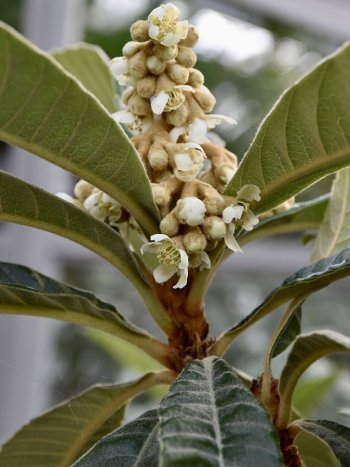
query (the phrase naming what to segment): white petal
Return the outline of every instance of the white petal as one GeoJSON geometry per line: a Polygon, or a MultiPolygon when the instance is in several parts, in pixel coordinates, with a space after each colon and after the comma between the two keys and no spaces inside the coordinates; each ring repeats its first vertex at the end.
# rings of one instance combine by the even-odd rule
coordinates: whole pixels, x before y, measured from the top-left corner
{"type": "Polygon", "coordinates": [[[159,33],[159,27],[151,22],[150,24],[148,33],[150,38],[156,40],[157,40],[159,33]]]}
{"type": "Polygon", "coordinates": [[[134,122],[136,117],[130,112],[123,110],[121,111],[119,111],[112,114],[113,119],[119,123],[130,124],[134,122]]]}
{"type": "Polygon", "coordinates": [[[195,142],[189,142],[184,145],[184,148],[186,151],[190,149],[197,149],[203,153],[205,156],[205,153],[203,149],[200,144],[199,144],[195,142]]]}
{"type": "Polygon", "coordinates": [[[188,22],[186,19],[185,21],[181,21],[177,24],[176,29],[176,33],[181,40],[186,38],[188,33],[188,22]]]}
{"type": "Polygon", "coordinates": [[[124,57],[116,57],[111,61],[110,68],[111,71],[114,76],[117,77],[124,74],[128,72],[128,60],[124,57]]]}
{"type": "Polygon", "coordinates": [[[95,192],[86,198],[83,204],[83,207],[88,210],[90,209],[98,203],[101,197],[101,192],[95,192]]]}
{"type": "Polygon", "coordinates": [[[156,96],[151,97],[151,105],[153,113],[157,115],[161,115],[162,114],[167,103],[169,98],[169,95],[163,91],[162,91],[156,96]]]}
{"type": "Polygon", "coordinates": [[[180,37],[172,32],[168,32],[160,42],[163,45],[167,47],[170,47],[177,44],[180,40],[180,37]]]}
{"type": "Polygon", "coordinates": [[[259,218],[256,216],[254,214],[251,210],[247,210],[249,211],[246,214],[246,219],[242,227],[247,231],[249,231],[253,229],[253,227],[259,223],[259,218]]]}
{"type": "Polygon", "coordinates": [[[150,237],[151,240],[158,243],[164,240],[170,240],[169,236],[168,236],[164,234],[155,234],[150,237]]]}
{"type": "Polygon", "coordinates": [[[195,119],[189,126],[189,139],[192,141],[200,144],[205,142],[206,138],[207,130],[207,125],[205,121],[200,119],[195,119]]]}
{"type": "Polygon", "coordinates": [[[167,19],[171,19],[175,20],[179,17],[180,13],[180,11],[178,7],[173,4],[169,2],[169,3],[161,6],[164,8],[164,13],[167,19]]]}
{"type": "Polygon", "coordinates": [[[242,251],[233,234],[230,230],[231,229],[227,229],[225,237],[225,241],[226,245],[231,251],[236,252],[242,252],[242,251]]]}
{"type": "Polygon", "coordinates": [[[174,143],[178,143],[177,142],[180,136],[184,135],[186,132],[185,127],[175,127],[169,132],[170,142],[174,143]]]}
{"type": "Polygon", "coordinates": [[[162,283],[167,281],[168,280],[177,272],[177,268],[174,266],[172,266],[161,264],[154,269],[153,274],[154,278],[157,283],[162,283]]]}
{"type": "Polygon", "coordinates": [[[244,207],[239,205],[231,205],[223,210],[222,215],[223,221],[227,224],[231,223],[233,219],[240,219],[243,213],[244,209],[244,207]]]}
{"type": "Polygon", "coordinates": [[[238,123],[235,120],[229,117],[223,115],[215,114],[210,114],[206,116],[207,123],[207,127],[210,129],[212,129],[218,125],[223,122],[230,124],[233,124],[238,123]]]}
{"type": "Polygon", "coordinates": [[[188,277],[188,270],[187,268],[183,270],[181,270],[180,275],[180,277],[178,281],[173,287],[174,289],[178,288],[182,288],[186,286],[188,277]]]}
{"type": "Polygon", "coordinates": [[[180,257],[180,264],[178,265],[178,269],[182,270],[188,268],[189,262],[187,252],[186,254],[185,250],[179,249],[180,257]]]}
{"type": "Polygon", "coordinates": [[[218,146],[225,147],[226,145],[226,143],[217,133],[210,131],[207,134],[208,141],[218,146]]]}
{"type": "Polygon", "coordinates": [[[202,261],[200,265],[200,271],[202,271],[204,269],[210,269],[211,267],[211,262],[208,254],[204,251],[203,251],[201,255],[201,259],[202,261]]]}
{"type": "Polygon", "coordinates": [[[182,154],[177,154],[174,156],[175,164],[177,169],[183,171],[188,171],[192,169],[193,169],[194,165],[192,160],[190,156],[186,153],[182,154]]]}
{"type": "Polygon", "coordinates": [[[162,5],[152,10],[148,17],[149,20],[152,21],[152,18],[153,16],[160,20],[163,19],[164,15],[165,15],[166,11],[164,7],[166,6],[164,5],[162,5]]]}
{"type": "Polygon", "coordinates": [[[203,223],[206,209],[205,204],[199,199],[195,197],[188,197],[182,199],[182,207],[179,212],[180,218],[190,226],[194,226],[199,225],[203,223]]]}
{"type": "Polygon", "coordinates": [[[254,200],[256,201],[260,201],[261,197],[260,195],[260,191],[259,187],[253,184],[247,184],[242,187],[237,193],[237,198],[245,201],[250,202],[254,200]]]}

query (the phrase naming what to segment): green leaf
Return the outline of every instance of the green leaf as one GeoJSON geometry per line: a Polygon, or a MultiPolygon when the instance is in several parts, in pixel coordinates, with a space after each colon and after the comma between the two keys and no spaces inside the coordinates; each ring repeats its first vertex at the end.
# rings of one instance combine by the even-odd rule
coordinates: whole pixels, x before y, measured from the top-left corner
{"type": "Polygon", "coordinates": [[[37,49],[11,28],[1,22],[0,29],[0,138],[6,142],[19,146],[59,166],[88,181],[120,202],[140,223],[149,233],[158,231],[159,215],[153,199],[149,181],[138,155],[125,133],[92,94],[86,91],[74,77],[66,72],[48,55],[37,49]]]}
{"type": "Polygon", "coordinates": [[[327,208],[324,221],[319,232],[313,253],[313,260],[321,259],[336,253],[350,246],[350,169],[343,169],[337,173],[332,189],[331,197],[327,208]]]}
{"type": "Polygon", "coordinates": [[[274,341],[271,352],[271,358],[274,358],[284,351],[295,339],[301,332],[302,311],[302,307],[300,304],[295,311],[290,315],[288,320],[275,341],[274,341]]]}
{"type": "Polygon", "coordinates": [[[307,202],[297,204],[287,211],[283,213],[274,215],[261,220],[257,226],[252,230],[246,233],[240,238],[239,243],[242,246],[252,241],[274,235],[291,233],[295,232],[304,231],[310,229],[318,229],[322,223],[329,200],[329,195],[323,196],[307,202]]]}
{"type": "Polygon", "coordinates": [[[109,69],[109,60],[107,56],[100,47],[86,43],[80,43],[73,46],[58,50],[53,51],[51,54],[54,58],[69,73],[79,80],[82,85],[95,96],[106,109],[111,112],[116,112],[115,93],[115,87],[113,79],[109,69]]]}
{"type": "Polygon", "coordinates": [[[299,426],[304,430],[317,436],[327,443],[330,447],[339,461],[342,467],[350,467],[350,428],[328,420],[316,420],[306,419],[299,421],[299,426]]]}
{"type": "Polygon", "coordinates": [[[350,249],[347,249],[331,257],[319,261],[311,265],[301,269],[288,278],[265,299],[263,303],[256,308],[238,324],[218,337],[216,341],[212,346],[210,350],[210,355],[222,355],[236,337],[249,327],[283,304],[299,297],[300,299],[334,282],[350,275],[350,249]]]}
{"type": "Polygon", "coordinates": [[[246,184],[254,184],[261,188],[261,201],[252,205],[253,210],[258,213],[272,209],[330,173],[350,165],[350,108],[348,104],[350,97],[350,46],[347,44],[325,60],[307,75],[285,92],[263,122],[255,138],[243,159],[236,173],[226,189],[226,194],[235,196],[238,190],[246,184]]]}
{"type": "Polygon", "coordinates": [[[160,460],[159,467],[226,466],[250,466],[265,465],[270,467],[283,465],[276,433],[267,414],[254,396],[232,369],[224,360],[213,358],[192,361],[171,386],[160,407],[160,460]]]}
{"type": "Polygon", "coordinates": [[[106,434],[109,429],[113,430],[120,424],[123,414],[123,408],[129,400],[145,390],[164,381],[164,376],[159,373],[149,373],[139,379],[129,383],[110,386],[96,386],[52,409],[43,415],[35,419],[25,426],[3,445],[0,454],[0,467],[17,467],[21,466],[34,467],[41,465],[47,467],[68,467],[95,442],[98,434],[106,434]]]}
{"type": "Polygon", "coordinates": [[[330,375],[314,378],[300,379],[293,394],[293,407],[305,416],[310,416],[317,406],[318,407],[339,377],[339,371],[333,371],[330,375]]]}
{"type": "Polygon", "coordinates": [[[328,445],[319,438],[315,436],[310,433],[302,431],[298,435],[296,439],[295,443],[299,451],[300,457],[304,462],[306,467],[340,467],[340,463],[334,455],[328,445]]]}
{"type": "Polygon", "coordinates": [[[342,334],[327,330],[328,331],[319,331],[299,336],[295,341],[288,356],[286,363],[282,371],[279,384],[279,391],[281,400],[280,405],[280,414],[279,418],[280,422],[280,426],[284,426],[288,423],[294,390],[299,379],[309,366],[322,357],[335,352],[350,351],[350,339],[342,334]]]}
{"type": "Polygon", "coordinates": [[[114,229],[94,218],[86,212],[59,198],[50,194],[11,175],[0,171],[0,221],[12,222],[26,225],[48,231],[70,239],[90,249],[108,261],[125,275],[133,284],[139,292],[153,317],[160,327],[166,332],[170,327],[169,321],[157,299],[153,296],[152,291],[142,277],[134,257],[122,237],[114,229]]]}
{"type": "Polygon", "coordinates": [[[159,427],[157,410],[150,410],[136,419],[110,434],[98,442],[94,447],[75,463],[73,467],[106,467],[110,466],[131,467],[158,467],[159,445],[157,438],[158,428],[159,427]]]}
{"type": "Polygon", "coordinates": [[[73,323],[87,326],[113,334],[137,346],[161,363],[166,364],[166,346],[146,332],[126,321],[122,316],[112,305],[102,302],[90,293],[60,283],[26,267],[17,265],[0,262],[0,314],[18,314],[34,316],[39,316],[68,321],[73,323]]]}

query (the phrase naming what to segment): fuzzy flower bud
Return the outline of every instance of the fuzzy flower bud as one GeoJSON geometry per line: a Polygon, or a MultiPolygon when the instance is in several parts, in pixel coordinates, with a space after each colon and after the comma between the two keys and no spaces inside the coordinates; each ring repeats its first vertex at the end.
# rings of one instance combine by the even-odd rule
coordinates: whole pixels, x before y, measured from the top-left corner
{"type": "Polygon", "coordinates": [[[79,180],[75,186],[74,191],[74,193],[78,199],[84,201],[87,197],[91,195],[92,191],[94,190],[94,186],[84,180],[79,180]]]}
{"type": "Polygon", "coordinates": [[[156,77],[154,76],[148,76],[144,78],[139,80],[136,87],[138,94],[142,97],[147,99],[154,95],[156,87],[156,77]]]}
{"type": "Polygon", "coordinates": [[[149,71],[155,75],[159,75],[165,71],[166,66],[166,62],[162,60],[155,55],[152,55],[147,58],[146,65],[149,71]]]}
{"type": "Polygon", "coordinates": [[[180,84],[184,84],[188,81],[189,75],[189,70],[186,68],[176,63],[168,65],[168,72],[169,76],[175,83],[180,84]]]}
{"type": "Polygon", "coordinates": [[[180,127],[184,125],[186,122],[189,116],[189,108],[188,103],[185,101],[181,104],[179,108],[166,114],[166,119],[168,123],[176,127],[180,127]]]}
{"type": "Polygon", "coordinates": [[[165,170],[168,164],[168,154],[167,152],[161,145],[157,144],[153,144],[150,149],[148,156],[148,158],[150,165],[153,169],[157,171],[161,171],[165,170]]]}
{"type": "Polygon", "coordinates": [[[185,39],[181,41],[181,45],[188,47],[192,47],[193,48],[196,44],[199,38],[199,33],[197,28],[193,25],[189,25],[188,27],[188,31],[187,35],[185,39]]]}
{"type": "Polygon", "coordinates": [[[194,51],[189,47],[180,46],[178,49],[178,53],[176,59],[177,63],[185,67],[186,68],[194,68],[192,67],[196,64],[197,58],[197,57],[194,51]]]}
{"type": "Polygon", "coordinates": [[[191,226],[196,226],[202,224],[204,220],[205,212],[205,206],[203,202],[199,199],[195,197],[188,197],[179,200],[177,204],[177,216],[180,221],[181,222],[191,226]]]}
{"type": "Polygon", "coordinates": [[[147,58],[144,51],[141,50],[134,55],[129,59],[129,72],[131,76],[138,80],[146,76],[148,72],[147,68],[146,63],[147,58]]]}
{"type": "Polygon", "coordinates": [[[169,194],[164,186],[160,184],[154,183],[152,183],[151,186],[154,200],[157,205],[161,207],[165,206],[169,203],[170,199],[170,198],[169,194]]]}
{"type": "Polygon", "coordinates": [[[160,230],[162,233],[171,237],[175,236],[178,233],[179,229],[179,222],[174,213],[175,212],[170,213],[164,217],[160,223],[160,230]]]}
{"type": "Polygon", "coordinates": [[[205,86],[202,86],[195,92],[194,96],[196,100],[199,104],[205,113],[211,112],[216,104],[216,100],[212,93],[205,86]]]}
{"type": "Polygon", "coordinates": [[[214,216],[220,215],[225,207],[225,202],[222,196],[218,193],[211,193],[208,197],[204,198],[203,201],[206,207],[206,210],[207,214],[214,216]]]}
{"type": "Polygon", "coordinates": [[[188,84],[193,87],[196,88],[197,88],[201,87],[204,83],[204,76],[200,71],[195,69],[191,69],[190,71],[189,69],[189,75],[188,84]]]}
{"type": "Polygon", "coordinates": [[[154,54],[162,61],[168,61],[172,60],[176,58],[178,52],[178,48],[177,45],[167,47],[160,44],[155,44],[154,49],[154,54]]]}
{"type": "Polygon", "coordinates": [[[167,3],[156,8],[152,11],[148,17],[149,23],[149,29],[148,33],[150,38],[159,43],[167,47],[176,45],[181,40],[186,38],[188,31],[188,21],[182,21],[178,22],[178,18],[180,13],[179,9],[171,3],[167,3]]]}
{"type": "Polygon", "coordinates": [[[202,251],[206,248],[207,242],[205,237],[199,228],[195,229],[194,229],[189,232],[185,234],[183,240],[185,248],[188,253],[197,253],[202,251]]]}
{"type": "Polygon", "coordinates": [[[128,107],[131,112],[132,113],[138,116],[146,116],[150,114],[151,114],[151,107],[149,101],[141,97],[135,93],[129,98],[128,103],[128,107]]]}
{"type": "Polygon", "coordinates": [[[139,42],[133,41],[128,41],[123,47],[122,51],[124,56],[128,58],[132,57],[135,53],[139,52],[141,45],[139,42]]]}
{"type": "Polygon", "coordinates": [[[203,225],[203,230],[208,239],[213,240],[219,240],[225,237],[226,231],[226,225],[222,219],[216,216],[209,216],[205,218],[203,225]]]}
{"type": "Polygon", "coordinates": [[[138,20],[131,26],[130,31],[131,35],[134,40],[134,41],[143,42],[149,40],[148,33],[149,25],[148,21],[142,20],[138,20]]]}

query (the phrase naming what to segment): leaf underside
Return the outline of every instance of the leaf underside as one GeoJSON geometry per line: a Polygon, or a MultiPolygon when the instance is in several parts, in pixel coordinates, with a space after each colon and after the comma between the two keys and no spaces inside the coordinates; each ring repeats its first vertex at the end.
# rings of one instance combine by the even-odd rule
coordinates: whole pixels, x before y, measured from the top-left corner
{"type": "Polygon", "coordinates": [[[271,209],[300,192],[323,177],[344,167],[350,165],[350,108],[348,104],[350,100],[350,45],[346,45],[325,60],[307,75],[285,92],[263,122],[256,136],[226,190],[226,194],[234,196],[241,187],[247,184],[256,184],[261,190],[261,201],[252,206],[257,214],[271,209]]]}
{"type": "Polygon", "coordinates": [[[295,339],[301,332],[302,310],[301,304],[290,316],[277,338],[274,342],[271,353],[271,358],[275,358],[287,348],[295,339]]]}
{"type": "Polygon", "coordinates": [[[128,467],[158,467],[159,445],[157,437],[158,431],[158,415],[156,410],[150,410],[131,422],[118,429],[101,440],[88,452],[75,463],[73,467],[113,467],[117,466],[128,467]]]}
{"type": "Polygon", "coordinates": [[[150,232],[156,232],[158,225],[159,214],[154,202],[148,178],[136,151],[124,132],[92,94],[84,89],[73,76],[67,73],[47,54],[40,51],[29,43],[13,29],[0,22],[0,138],[6,142],[14,144],[39,156],[59,166],[88,181],[117,200],[150,232]]]}
{"type": "Polygon", "coordinates": [[[191,362],[172,385],[168,393],[161,403],[159,412],[160,418],[160,467],[225,466],[254,466],[258,465],[281,466],[282,462],[275,431],[268,416],[259,403],[239,377],[225,361],[215,358],[207,358],[203,360],[196,360],[191,362]]]}
{"type": "Polygon", "coordinates": [[[154,373],[149,373],[138,380],[125,384],[113,386],[96,386],[47,412],[26,425],[2,446],[0,453],[0,467],[36,467],[40,465],[47,467],[70,467],[75,460],[94,444],[97,440],[119,426],[123,419],[124,407],[128,400],[149,387],[156,384],[156,378],[154,373]]]}

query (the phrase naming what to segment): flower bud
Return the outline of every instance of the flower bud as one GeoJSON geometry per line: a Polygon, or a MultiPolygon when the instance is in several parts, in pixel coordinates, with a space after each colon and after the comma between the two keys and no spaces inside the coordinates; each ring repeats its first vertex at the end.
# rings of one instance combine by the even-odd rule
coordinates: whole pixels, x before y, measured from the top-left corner
{"type": "Polygon", "coordinates": [[[195,64],[197,60],[197,57],[195,53],[192,49],[188,47],[180,46],[178,49],[178,53],[176,59],[177,63],[185,67],[186,68],[192,68],[195,64]]]}
{"type": "Polygon", "coordinates": [[[74,191],[74,193],[79,200],[84,200],[89,196],[91,195],[93,190],[94,190],[94,186],[84,180],[79,180],[75,186],[74,191]]]}
{"type": "Polygon", "coordinates": [[[183,126],[186,122],[189,116],[189,107],[186,100],[180,106],[180,107],[173,111],[166,113],[166,119],[168,123],[176,127],[178,127],[183,126]]]}
{"type": "Polygon", "coordinates": [[[198,268],[201,266],[202,262],[202,255],[201,253],[197,253],[195,254],[191,254],[189,257],[189,266],[192,268],[198,268]]]}
{"type": "Polygon", "coordinates": [[[151,114],[151,106],[149,101],[139,96],[135,93],[129,98],[128,103],[128,104],[129,111],[138,116],[146,116],[151,114]]]}
{"type": "Polygon", "coordinates": [[[180,42],[181,44],[187,47],[194,47],[197,42],[199,38],[199,33],[197,28],[193,25],[189,25],[188,28],[188,33],[185,39],[180,42]]]}
{"type": "Polygon", "coordinates": [[[235,173],[237,169],[233,164],[228,163],[224,163],[215,169],[215,175],[219,181],[225,184],[227,184],[231,179],[235,173]]]}
{"type": "Polygon", "coordinates": [[[168,65],[168,73],[171,79],[178,84],[183,84],[187,83],[189,76],[189,70],[186,68],[176,63],[175,63],[168,65]]]}
{"type": "Polygon", "coordinates": [[[149,98],[154,95],[156,87],[156,77],[154,76],[147,76],[147,77],[140,79],[137,83],[137,84],[136,88],[139,95],[144,98],[149,98]]]}
{"type": "Polygon", "coordinates": [[[156,170],[153,175],[153,179],[156,183],[160,183],[165,181],[169,179],[172,175],[172,174],[169,170],[165,169],[167,170],[157,172],[156,170]]]}
{"type": "Polygon", "coordinates": [[[195,69],[191,69],[190,71],[189,69],[189,75],[188,84],[193,87],[196,88],[198,88],[204,84],[204,76],[199,70],[195,69]]]}
{"type": "Polygon", "coordinates": [[[160,184],[154,183],[152,183],[151,186],[154,200],[157,205],[161,207],[165,206],[169,203],[170,199],[170,197],[165,187],[160,184]]]}
{"type": "Polygon", "coordinates": [[[124,46],[122,50],[124,56],[128,58],[129,58],[139,51],[141,49],[142,45],[138,42],[132,41],[128,41],[124,46]]]}
{"type": "Polygon", "coordinates": [[[164,234],[170,236],[168,237],[172,237],[178,233],[179,229],[179,223],[176,217],[172,211],[171,213],[170,213],[164,217],[160,223],[160,231],[164,234]]]}
{"type": "Polygon", "coordinates": [[[149,40],[148,32],[149,26],[149,25],[148,21],[143,20],[139,20],[132,24],[130,31],[132,37],[134,41],[143,42],[149,40]]]}
{"type": "Polygon", "coordinates": [[[154,47],[154,52],[157,57],[162,61],[167,61],[172,60],[177,57],[178,49],[177,45],[175,45],[168,47],[165,46],[160,44],[156,44],[154,47]]]}
{"type": "Polygon", "coordinates": [[[206,211],[208,215],[214,216],[221,215],[222,211],[223,210],[225,206],[225,202],[222,196],[217,193],[216,195],[212,194],[204,199],[203,200],[204,203],[206,207],[206,211]]]}
{"type": "Polygon", "coordinates": [[[223,220],[220,218],[216,216],[209,216],[205,218],[203,225],[203,230],[207,238],[211,240],[219,240],[223,238],[224,238],[226,231],[226,226],[223,220]]]}
{"type": "Polygon", "coordinates": [[[148,72],[146,64],[146,57],[145,52],[141,50],[134,55],[129,59],[129,74],[137,80],[147,76],[148,72]]]}
{"type": "Polygon", "coordinates": [[[188,197],[181,199],[177,202],[176,213],[178,218],[181,222],[191,226],[196,226],[202,224],[204,220],[205,212],[205,206],[203,202],[199,199],[195,197],[188,197]]]}
{"type": "Polygon", "coordinates": [[[122,102],[126,107],[128,104],[128,102],[130,98],[133,94],[134,93],[134,89],[131,87],[129,88],[128,88],[123,92],[121,98],[122,102]]]}
{"type": "Polygon", "coordinates": [[[148,156],[149,163],[152,168],[153,169],[157,171],[161,171],[165,170],[168,164],[168,154],[166,150],[160,145],[156,143],[151,146],[148,156]]]}
{"type": "Polygon", "coordinates": [[[185,248],[186,249],[188,253],[198,253],[204,250],[206,246],[207,242],[205,237],[199,228],[198,229],[194,229],[189,232],[185,234],[183,239],[185,248]]]}
{"type": "Polygon", "coordinates": [[[215,98],[208,89],[204,86],[202,86],[199,90],[195,92],[194,96],[196,100],[199,104],[205,113],[208,113],[212,111],[216,103],[216,99],[215,98]]]}
{"type": "Polygon", "coordinates": [[[165,71],[166,66],[166,62],[165,62],[160,59],[155,55],[152,55],[147,58],[146,65],[149,71],[155,75],[159,75],[165,71]]]}

